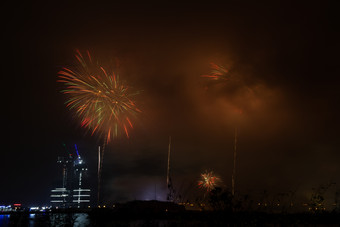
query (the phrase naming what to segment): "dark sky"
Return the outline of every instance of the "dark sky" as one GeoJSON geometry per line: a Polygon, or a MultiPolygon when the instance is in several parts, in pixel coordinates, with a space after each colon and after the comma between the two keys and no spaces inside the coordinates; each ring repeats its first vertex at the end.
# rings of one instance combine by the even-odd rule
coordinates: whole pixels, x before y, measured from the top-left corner
{"type": "Polygon", "coordinates": [[[1,174],[0,203],[21,202],[27,204],[40,204],[49,202],[49,189],[60,185],[61,172],[56,163],[57,156],[66,154],[61,143],[66,143],[70,150],[76,142],[80,151],[89,165],[91,178],[95,177],[97,148],[103,141],[97,136],[91,136],[80,126],[79,121],[64,105],[66,98],[60,93],[61,85],[56,82],[58,71],[64,66],[70,66],[75,63],[74,50],[89,51],[103,62],[117,58],[121,61],[121,77],[135,88],[142,91],[137,101],[143,113],[139,117],[129,140],[123,137],[107,145],[103,170],[105,201],[121,201],[135,199],[153,199],[156,187],[158,199],[165,199],[165,182],[168,135],[173,139],[172,168],[175,187],[184,196],[199,192],[194,188],[203,170],[212,170],[222,178],[225,186],[230,187],[234,131],[235,126],[239,128],[238,159],[236,188],[242,193],[255,193],[265,189],[273,193],[297,190],[306,197],[311,188],[331,181],[340,183],[339,117],[339,30],[337,6],[330,1],[307,1],[298,3],[286,1],[265,2],[230,1],[223,4],[174,3],[164,1],[156,3],[127,3],[117,2],[107,5],[83,3],[79,4],[46,3],[42,4],[18,3],[3,6],[3,10],[10,12],[2,16],[3,57],[1,74],[3,99],[2,118],[3,122],[0,167],[1,174]],[[214,84],[203,80],[200,75],[209,73],[209,62],[216,62],[229,68],[238,83],[214,84]]]}

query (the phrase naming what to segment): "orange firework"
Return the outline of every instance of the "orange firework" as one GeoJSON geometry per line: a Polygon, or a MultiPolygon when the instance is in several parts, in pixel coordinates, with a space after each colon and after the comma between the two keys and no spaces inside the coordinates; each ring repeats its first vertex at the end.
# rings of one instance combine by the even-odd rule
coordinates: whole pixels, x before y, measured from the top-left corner
{"type": "Polygon", "coordinates": [[[137,92],[132,92],[130,87],[123,83],[116,74],[112,70],[104,69],[104,67],[95,62],[88,51],[85,57],[78,51],[75,56],[77,60],[77,66],[72,68],[63,68],[59,73],[59,82],[64,83],[65,89],[61,92],[68,96],[66,103],[67,107],[75,113],[81,119],[81,126],[89,129],[92,133],[99,132],[105,135],[104,139],[108,142],[122,133],[129,137],[129,129],[133,128],[132,119],[136,113],[140,112],[133,99],[137,92]]]}
{"type": "Polygon", "coordinates": [[[229,70],[224,67],[220,65],[214,64],[216,63],[210,62],[211,70],[210,74],[200,76],[213,80],[230,80],[231,75],[229,74],[229,70]]]}
{"type": "Polygon", "coordinates": [[[213,190],[215,188],[221,183],[221,179],[215,175],[214,175],[213,171],[207,172],[209,171],[205,171],[205,172],[201,174],[201,177],[199,181],[198,182],[198,186],[205,189],[209,192],[213,190]]]}

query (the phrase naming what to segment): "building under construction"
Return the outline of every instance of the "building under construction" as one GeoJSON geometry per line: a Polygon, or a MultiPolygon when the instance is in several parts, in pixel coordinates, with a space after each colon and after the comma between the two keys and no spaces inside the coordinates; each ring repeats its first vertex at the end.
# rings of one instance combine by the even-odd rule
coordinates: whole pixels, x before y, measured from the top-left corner
{"type": "Polygon", "coordinates": [[[76,144],[75,147],[77,155],[75,158],[71,153],[64,157],[58,157],[57,163],[62,166],[62,185],[52,190],[51,191],[51,204],[53,207],[64,208],[84,208],[90,206],[90,198],[91,190],[88,186],[87,177],[88,179],[87,173],[88,169],[86,164],[79,154],[76,144]]]}

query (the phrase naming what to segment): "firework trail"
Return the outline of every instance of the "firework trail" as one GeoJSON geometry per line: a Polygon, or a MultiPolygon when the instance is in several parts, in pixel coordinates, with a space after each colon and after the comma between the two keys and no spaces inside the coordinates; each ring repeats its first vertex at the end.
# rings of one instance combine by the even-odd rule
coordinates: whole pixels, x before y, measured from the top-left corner
{"type": "Polygon", "coordinates": [[[198,182],[198,186],[207,190],[207,192],[209,192],[211,191],[221,183],[221,179],[215,175],[214,175],[213,171],[207,172],[209,171],[205,171],[205,172],[201,174],[200,180],[198,182]]]}
{"type": "Polygon", "coordinates": [[[133,93],[130,88],[120,81],[119,76],[112,71],[106,69],[94,61],[88,51],[85,58],[78,50],[75,56],[77,60],[77,66],[73,68],[63,68],[59,73],[58,82],[63,83],[66,88],[61,92],[68,96],[66,104],[69,109],[74,111],[77,116],[81,119],[81,126],[89,129],[92,133],[98,132],[103,135],[107,143],[113,138],[117,138],[120,134],[124,134],[129,138],[129,131],[133,128],[132,119],[140,110],[136,107],[133,97],[139,93],[133,93]]]}

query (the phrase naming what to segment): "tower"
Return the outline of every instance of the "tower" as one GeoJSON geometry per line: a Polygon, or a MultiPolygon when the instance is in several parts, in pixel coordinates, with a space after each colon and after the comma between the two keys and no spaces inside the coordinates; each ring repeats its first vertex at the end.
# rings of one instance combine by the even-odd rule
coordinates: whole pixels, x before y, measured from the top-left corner
{"type": "Polygon", "coordinates": [[[90,202],[90,195],[91,191],[87,184],[87,173],[88,169],[87,166],[79,154],[78,150],[75,144],[76,155],[77,153],[76,159],[70,152],[67,157],[62,156],[58,157],[57,163],[62,165],[62,186],[51,190],[51,204],[53,207],[64,208],[83,208],[89,206],[90,202]]]}
{"type": "Polygon", "coordinates": [[[87,166],[83,160],[82,159],[80,155],[79,154],[77,158],[74,162],[74,174],[75,178],[73,190],[73,198],[72,202],[74,207],[78,208],[82,208],[87,207],[90,203],[90,196],[91,190],[87,187],[85,179],[87,176],[87,170],[88,172],[87,166]]]}
{"type": "Polygon", "coordinates": [[[58,164],[62,165],[62,187],[56,188],[52,190],[51,191],[51,205],[54,207],[68,208],[71,204],[71,193],[70,188],[72,188],[73,174],[73,158],[71,154],[70,153],[67,157],[59,156],[57,160],[58,164]]]}

